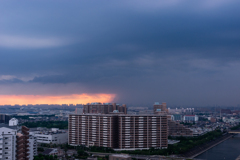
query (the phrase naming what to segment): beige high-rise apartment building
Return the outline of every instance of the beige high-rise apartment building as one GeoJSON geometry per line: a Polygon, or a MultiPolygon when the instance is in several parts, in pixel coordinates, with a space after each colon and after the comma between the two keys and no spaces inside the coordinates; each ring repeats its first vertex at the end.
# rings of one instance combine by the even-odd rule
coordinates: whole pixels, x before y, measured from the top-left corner
{"type": "Polygon", "coordinates": [[[114,103],[88,103],[90,104],[83,105],[83,114],[85,114],[90,113],[88,114],[94,113],[109,114],[115,111],[118,111],[120,113],[127,114],[127,108],[125,104],[122,105],[122,106],[118,104],[114,103]]]}
{"type": "Polygon", "coordinates": [[[118,126],[118,119],[117,115],[105,114],[86,114],[82,115],[72,114],[73,115],[69,115],[69,144],[72,145],[76,145],[97,146],[101,146],[106,147],[117,148],[118,146],[118,140],[117,142],[118,134],[117,130],[118,131],[116,126],[118,126]]]}
{"type": "Polygon", "coordinates": [[[116,149],[122,150],[133,149],[146,149],[151,147],[158,148],[166,148],[168,144],[167,141],[168,134],[167,131],[168,124],[166,115],[136,115],[114,114],[86,114],[82,115],[72,114],[69,117],[69,145],[76,145],[97,146],[110,147],[116,149]]]}
{"type": "Polygon", "coordinates": [[[135,148],[136,149],[146,149],[151,147],[158,148],[167,148],[168,142],[168,129],[167,116],[165,115],[120,115],[118,116],[119,128],[119,149],[124,150],[135,148]]]}

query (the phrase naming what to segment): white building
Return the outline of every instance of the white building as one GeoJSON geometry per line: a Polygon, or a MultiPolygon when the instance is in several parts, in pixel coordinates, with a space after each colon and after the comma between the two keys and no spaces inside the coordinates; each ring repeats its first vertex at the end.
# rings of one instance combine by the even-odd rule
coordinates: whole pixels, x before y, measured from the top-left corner
{"type": "Polygon", "coordinates": [[[37,142],[40,143],[44,143],[51,144],[49,143],[56,144],[60,144],[67,143],[68,141],[68,132],[64,130],[60,130],[57,128],[52,128],[51,130],[47,130],[46,128],[46,130],[36,131],[30,131],[30,134],[34,134],[37,138],[37,142]]]}
{"type": "Polygon", "coordinates": [[[189,121],[194,122],[198,121],[198,116],[196,115],[184,115],[183,120],[185,121],[189,121]]]}
{"type": "Polygon", "coordinates": [[[33,160],[35,158],[33,157],[38,155],[37,152],[37,137],[32,133],[30,133],[29,138],[29,156],[30,156],[29,160],[33,160]]]}
{"type": "Polygon", "coordinates": [[[4,160],[6,159],[11,160],[15,160],[16,158],[16,141],[17,143],[16,138],[17,130],[4,127],[1,127],[0,130],[0,159],[4,160]]]}
{"type": "Polygon", "coordinates": [[[15,118],[13,118],[9,120],[9,126],[17,126],[18,124],[18,120],[15,118]]]}
{"type": "MultiPolygon", "coordinates": [[[[5,124],[0,124],[0,160],[6,160],[4,159],[11,160],[16,160],[18,156],[20,156],[21,158],[22,155],[18,155],[19,147],[17,144],[20,143],[20,147],[22,142],[21,136],[25,136],[29,139],[25,139],[29,141],[29,147],[22,149],[24,148],[19,148],[24,150],[25,149],[30,151],[26,152],[30,154],[26,156],[29,160],[33,160],[35,158],[32,156],[37,155],[37,149],[36,138],[32,135],[28,137],[28,135],[25,131],[25,134],[21,132],[23,131],[16,125],[17,119],[14,118],[9,121],[9,125],[5,124]]],[[[26,127],[25,128],[28,130],[26,127]]]]}

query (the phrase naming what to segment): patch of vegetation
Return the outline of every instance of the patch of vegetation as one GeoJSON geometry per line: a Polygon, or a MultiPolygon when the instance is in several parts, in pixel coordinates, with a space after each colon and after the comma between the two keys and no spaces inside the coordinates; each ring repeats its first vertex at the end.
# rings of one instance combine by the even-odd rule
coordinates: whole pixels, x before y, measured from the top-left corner
{"type": "Polygon", "coordinates": [[[20,119],[31,119],[28,117],[55,117],[55,115],[40,115],[42,116],[36,115],[31,115],[19,116],[15,115],[17,116],[12,116],[13,118],[20,119]]]}
{"type": "Polygon", "coordinates": [[[83,150],[79,150],[77,151],[78,155],[76,156],[75,157],[75,158],[82,159],[88,159],[86,158],[90,155],[88,153],[83,150]]]}
{"type": "Polygon", "coordinates": [[[37,150],[39,152],[43,152],[45,150],[41,147],[38,147],[37,150]]]}
{"type": "Polygon", "coordinates": [[[45,155],[39,154],[38,156],[34,156],[34,160],[57,160],[57,156],[56,155],[54,156],[50,155],[49,157],[49,155],[45,155]]]}
{"type": "Polygon", "coordinates": [[[238,125],[229,129],[233,130],[238,130],[240,128],[240,124],[238,125]]]}
{"type": "Polygon", "coordinates": [[[52,128],[67,129],[68,129],[68,121],[40,121],[36,122],[26,122],[21,125],[23,125],[29,128],[41,127],[52,128]]]}

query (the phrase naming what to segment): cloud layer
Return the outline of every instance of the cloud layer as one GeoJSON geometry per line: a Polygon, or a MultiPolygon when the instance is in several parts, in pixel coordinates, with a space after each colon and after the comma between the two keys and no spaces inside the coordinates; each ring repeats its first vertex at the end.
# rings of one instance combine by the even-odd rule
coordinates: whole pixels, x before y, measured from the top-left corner
{"type": "Polygon", "coordinates": [[[240,103],[238,99],[240,85],[238,84],[240,77],[238,73],[240,68],[240,20],[239,0],[225,1],[215,0],[210,2],[206,0],[195,2],[170,0],[168,1],[151,1],[151,3],[143,1],[127,1],[115,2],[103,1],[94,3],[87,1],[73,1],[69,3],[65,1],[52,2],[46,1],[31,2],[23,1],[20,5],[19,1],[11,2],[2,2],[0,20],[0,95],[20,94],[47,95],[96,94],[100,93],[117,95],[112,101],[138,106],[150,106],[156,101],[166,101],[170,106],[181,105],[193,106],[214,105],[236,105],[240,103]]]}
{"type": "Polygon", "coordinates": [[[67,43],[69,42],[65,41],[55,38],[36,38],[28,37],[14,36],[10,36],[0,35],[0,47],[5,48],[12,48],[18,49],[29,48],[41,48],[58,47],[63,46],[69,44],[67,43]]]}

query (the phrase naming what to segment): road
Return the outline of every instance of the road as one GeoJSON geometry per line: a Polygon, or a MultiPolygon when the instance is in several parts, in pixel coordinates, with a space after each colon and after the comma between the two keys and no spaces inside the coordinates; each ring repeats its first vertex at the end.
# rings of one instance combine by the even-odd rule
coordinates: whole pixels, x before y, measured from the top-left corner
{"type": "MultiPolygon", "coordinates": [[[[173,158],[173,156],[176,160],[178,158],[180,159],[184,159],[181,157],[177,157],[173,155],[172,156],[168,156],[154,155],[131,155],[131,154],[129,155],[133,158],[140,159],[148,160],[146,159],[155,159],[153,158],[160,159],[173,158]]],[[[107,153],[93,152],[88,152],[88,153],[93,155],[94,156],[100,156],[104,157],[102,156],[107,156],[115,153],[107,153]]]]}

